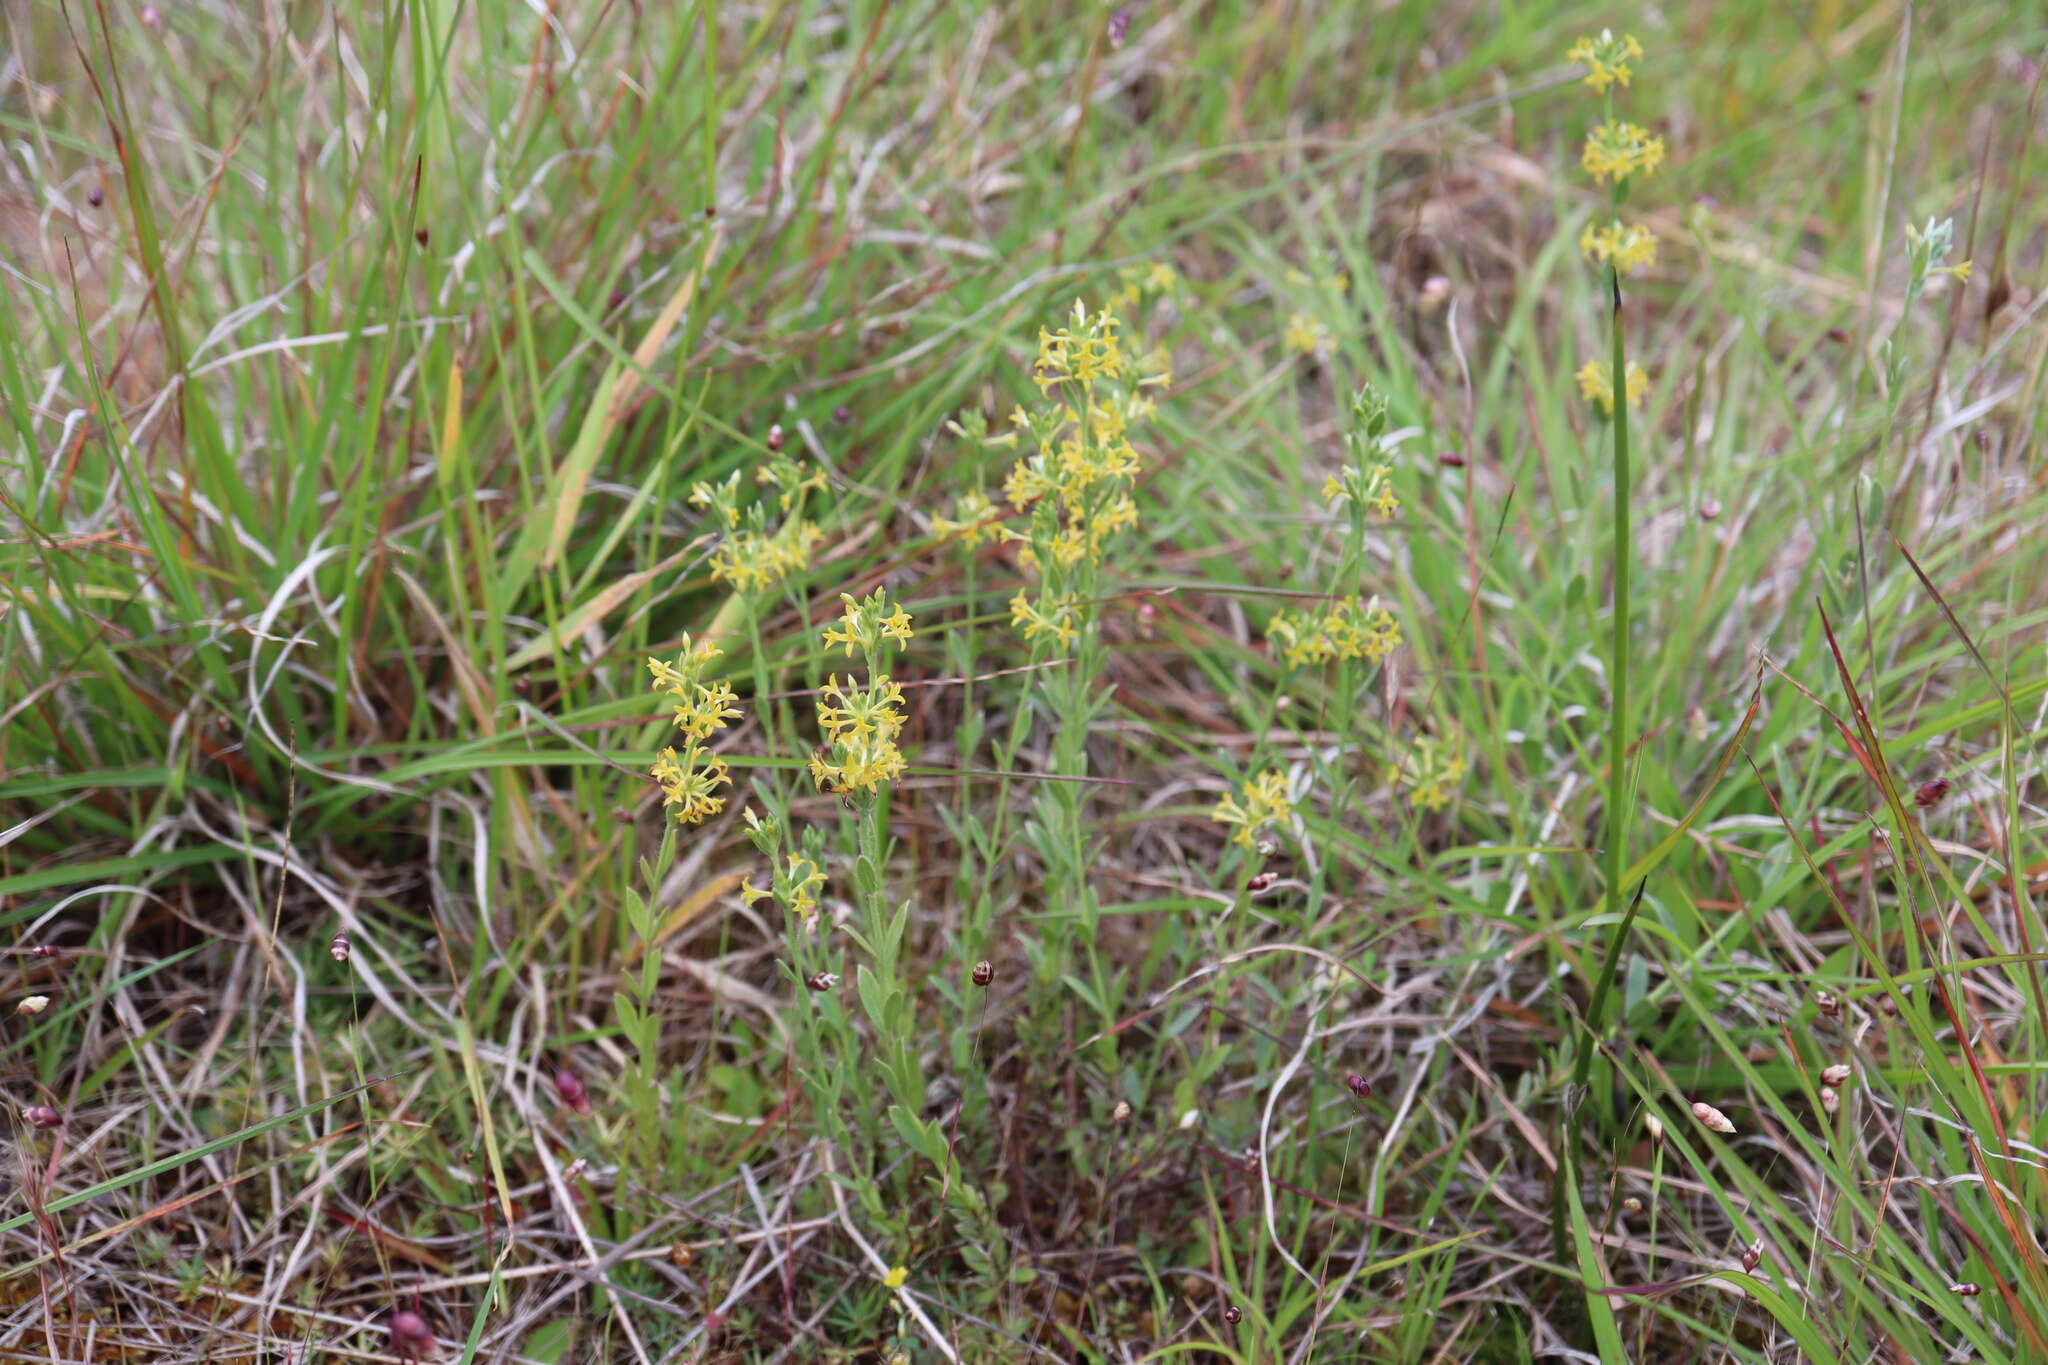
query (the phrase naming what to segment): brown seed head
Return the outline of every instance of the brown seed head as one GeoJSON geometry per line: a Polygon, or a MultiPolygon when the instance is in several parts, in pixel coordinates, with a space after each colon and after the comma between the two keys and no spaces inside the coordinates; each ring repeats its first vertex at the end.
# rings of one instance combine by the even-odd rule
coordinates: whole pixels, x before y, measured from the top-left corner
{"type": "Polygon", "coordinates": [[[1822,1084],[1832,1087],[1840,1087],[1848,1080],[1851,1074],[1851,1068],[1845,1064],[1835,1064],[1824,1068],[1819,1075],[1822,1084]]]}
{"type": "Polygon", "coordinates": [[[1812,994],[1816,1007],[1821,1014],[1828,1017],[1837,1017],[1840,1012],[1840,1003],[1837,997],[1824,990],[1817,990],[1812,994]]]}
{"type": "Polygon", "coordinates": [[[975,986],[988,987],[993,981],[994,970],[991,962],[985,959],[976,962],[971,971],[971,980],[975,986]]]}
{"type": "Polygon", "coordinates": [[[1973,1282],[1959,1282],[1950,1285],[1950,1292],[1962,1297],[1977,1297],[1981,1292],[1981,1286],[1973,1282]]]}
{"type": "Polygon", "coordinates": [[[1757,1240],[1746,1247],[1741,1255],[1741,1266],[1746,1273],[1754,1271],[1762,1259],[1763,1247],[1762,1240],[1757,1240]]]}
{"type": "Polygon", "coordinates": [[[1224,1321],[1228,1324],[1235,1325],[1242,1320],[1242,1309],[1233,1304],[1226,1307],[1223,1314],[1224,1321]]]}
{"type": "Polygon", "coordinates": [[[63,1116],[54,1108],[44,1105],[27,1107],[22,1112],[23,1120],[34,1128],[46,1130],[61,1127],[64,1123],[63,1116]]]}
{"type": "Polygon", "coordinates": [[[1734,1134],[1736,1130],[1733,1124],[1721,1110],[1703,1102],[1694,1102],[1691,1107],[1692,1114],[1701,1125],[1712,1131],[1723,1134],[1734,1134]]]}
{"type": "Polygon", "coordinates": [[[571,1111],[580,1116],[589,1116],[593,1111],[593,1105],[585,1086],[574,1073],[566,1069],[559,1069],[554,1072],[553,1081],[558,1097],[571,1111]]]}
{"type": "Polygon", "coordinates": [[[1373,1088],[1368,1080],[1359,1073],[1353,1072],[1346,1075],[1346,1083],[1352,1094],[1361,1100],[1369,1098],[1373,1092],[1373,1088]]]}
{"type": "Polygon", "coordinates": [[[1914,804],[1921,809],[1929,809],[1940,803],[1952,789],[1952,783],[1946,778],[1937,778],[1921,784],[1916,788],[1914,795],[1914,804]]]}
{"type": "Polygon", "coordinates": [[[330,954],[337,963],[346,963],[349,959],[351,952],[351,939],[345,930],[336,933],[330,941],[329,948],[330,954]]]}
{"type": "Polygon", "coordinates": [[[1110,1117],[1112,1123],[1121,1125],[1129,1119],[1133,1110],[1128,1101],[1119,1099],[1112,1110],[1110,1117]]]}
{"type": "Polygon", "coordinates": [[[812,992],[822,993],[832,991],[839,982],[840,978],[837,974],[824,971],[820,971],[811,975],[807,980],[807,985],[812,992]]]}

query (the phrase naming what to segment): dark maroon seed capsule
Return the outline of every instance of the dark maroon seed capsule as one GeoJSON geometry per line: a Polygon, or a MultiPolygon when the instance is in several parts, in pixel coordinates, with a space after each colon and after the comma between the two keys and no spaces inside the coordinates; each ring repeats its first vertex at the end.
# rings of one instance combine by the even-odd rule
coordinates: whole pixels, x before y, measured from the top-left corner
{"type": "Polygon", "coordinates": [[[994,970],[991,962],[987,960],[982,960],[975,963],[971,972],[971,980],[976,986],[987,987],[992,983],[994,970]]]}
{"type": "Polygon", "coordinates": [[[1943,800],[1951,789],[1952,784],[1948,779],[1938,778],[1921,784],[1914,793],[1914,802],[1917,807],[1924,809],[1932,808],[1943,800]]]}
{"type": "Polygon", "coordinates": [[[1347,1086],[1356,1097],[1362,1100],[1370,1097],[1373,1092],[1371,1084],[1361,1075],[1355,1072],[1347,1075],[1346,1082],[1347,1086]]]}
{"type": "Polygon", "coordinates": [[[62,955],[62,949],[52,945],[37,945],[30,950],[32,956],[39,958],[56,958],[62,955]]]}
{"type": "Polygon", "coordinates": [[[1107,37],[1112,47],[1120,47],[1126,39],[1133,15],[1128,6],[1115,11],[1110,18],[1107,29],[1107,37]]]}
{"type": "Polygon", "coordinates": [[[807,980],[807,984],[810,990],[817,993],[824,993],[833,990],[841,980],[838,974],[824,971],[820,971],[811,975],[807,980]]]}
{"type": "Polygon", "coordinates": [[[593,1106],[585,1087],[578,1077],[566,1069],[558,1069],[554,1074],[553,1080],[558,1096],[564,1104],[579,1116],[589,1116],[593,1111],[593,1106]]]}
{"type": "Polygon", "coordinates": [[[1251,877],[1247,883],[1247,890],[1255,894],[1265,891],[1275,884],[1277,877],[1273,872],[1261,872],[1251,877]]]}
{"type": "Polygon", "coordinates": [[[778,423],[772,425],[766,437],[766,447],[772,453],[780,452],[786,444],[786,439],[782,426],[778,423]]]}
{"type": "Polygon", "coordinates": [[[1839,344],[1846,344],[1850,339],[1850,335],[1846,329],[1837,327],[1829,329],[1826,335],[1829,341],[1839,344]]]}
{"type": "Polygon", "coordinates": [[[430,240],[430,230],[423,226],[416,229],[414,236],[417,244],[423,248],[428,247],[430,240]]]}
{"type": "Polygon", "coordinates": [[[337,963],[346,963],[349,959],[351,951],[351,940],[346,931],[340,931],[335,934],[330,941],[329,950],[332,957],[337,963]]]}
{"type": "Polygon", "coordinates": [[[1467,460],[1463,454],[1453,451],[1442,451],[1437,457],[1440,464],[1447,467],[1456,468],[1464,468],[1467,464],[1467,460]]]}
{"type": "Polygon", "coordinates": [[[1223,1316],[1225,1323],[1236,1326],[1242,1319],[1242,1310],[1236,1305],[1229,1305],[1225,1310],[1223,1316]]]}
{"type": "Polygon", "coordinates": [[[100,207],[104,201],[104,195],[102,189],[96,185],[88,189],[86,198],[89,205],[95,208],[100,207]]]}
{"type": "Polygon", "coordinates": [[[1746,1247],[1741,1256],[1742,1269],[1746,1272],[1754,1271],[1762,1258],[1762,1242],[1759,1240],[1746,1247]]]}
{"type": "Polygon", "coordinates": [[[61,1127],[64,1123],[63,1116],[55,1109],[49,1106],[37,1105],[23,1110],[23,1119],[32,1127],[46,1130],[61,1127]]]}
{"type": "Polygon", "coordinates": [[[853,414],[850,408],[843,403],[835,407],[832,414],[834,421],[842,424],[851,420],[853,414]]]}

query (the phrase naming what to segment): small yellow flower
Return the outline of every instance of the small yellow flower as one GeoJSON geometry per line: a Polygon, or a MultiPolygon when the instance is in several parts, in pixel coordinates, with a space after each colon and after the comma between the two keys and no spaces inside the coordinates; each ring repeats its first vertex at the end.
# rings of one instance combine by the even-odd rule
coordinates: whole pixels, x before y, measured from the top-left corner
{"type": "Polygon", "coordinates": [[[907,1282],[908,1274],[907,1267],[898,1265],[887,1272],[882,1279],[884,1287],[893,1291],[901,1288],[907,1282]]]}
{"type": "Polygon", "coordinates": [[[901,775],[908,765],[895,742],[908,719],[899,708],[903,703],[901,688],[886,677],[876,677],[864,686],[849,679],[842,685],[835,674],[821,691],[816,710],[820,726],[830,740],[830,750],[812,753],[809,768],[820,789],[843,794],[858,791],[872,791],[901,775]]]}
{"type": "Polygon", "coordinates": [[[723,810],[726,800],[715,794],[718,787],[731,785],[728,767],[724,760],[693,746],[680,754],[672,747],[660,751],[649,771],[664,793],[664,803],[679,823],[696,824],[723,810]]]}
{"type": "Polygon", "coordinates": [[[876,649],[883,639],[905,644],[912,638],[911,619],[902,606],[887,601],[886,590],[878,590],[867,599],[857,600],[847,593],[840,594],[844,609],[840,625],[826,628],[823,639],[826,646],[841,645],[849,657],[858,648],[864,650],[876,649]]]}
{"type": "Polygon", "coordinates": [[[1001,515],[985,494],[978,491],[963,496],[956,502],[953,517],[933,516],[932,523],[934,533],[944,539],[960,539],[969,549],[1002,539],[1001,515]]]}
{"type": "Polygon", "coordinates": [[[1285,776],[1279,769],[1264,772],[1243,784],[1237,797],[1226,793],[1211,814],[1212,820],[1237,826],[1231,840],[1249,849],[1254,846],[1256,834],[1268,825],[1291,820],[1294,812],[1288,793],[1285,776]]]}
{"type": "MultiPolygon", "coordinates": [[[[1614,393],[1610,368],[1604,363],[1590,359],[1577,373],[1576,377],[1583,399],[1599,404],[1610,416],[1614,409],[1614,393]]],[[[1640,406],[1647,392],[1648,376],[1634,361],[1627,365],[1626,396],[1630,407],[1640,406]]]]}
{"type": "Polygon", "coordinates": [[[1278,611],[1265,630],[1269,645],[1278,652],[1290,668],[1351,659],[1375,663],[1390,655],[1401,642],[1400,628],[1394,615],[1375,600],[1369,603],[1355,598],[1333,603],[1323,610],[1278,611]]]}
{"type": "Polygon", "coordinates": [[[1587,258],[1600,265],[1612,260],[1620,274],[1626,275],[1637,269],[1654,265],[1657,251],[1657,239],[1648,229],[1634,225],[1626,225],[1617,219],[1605,226],[1597,228],[1589,223],[1582,233],[1579,244],[1587,258]]]}
{"type": "Polygon", "coordinates": [[[1285,342],[1290,349],[1303,354],[1312,354],[1324,347],[1328,339],[1326,330],[1306,314],[1297,311],[1290,314],[1285,331],[1285,342]]]}
{"type": "Polygon", "coordinates": [[[1435,739],[1426,737],[1418,740],[1401,769],[1401,775],[1408,785],[1411,804],[1420,810],[1438,811],[1448,805],[1454,792],[1462,783],[1467,771],[1467,762],[1462,753],[1446,751],[1435,739]]]}
{"type": "Polygon", "coordinates": [[[1384,462],[1366,465],[1345,465],[1339,474],[1327,478],[1322,491],[1323,501],[1334,507],[1349,503],[1369,511],[1383,520],[1391,519],[1399,510],[1400,503],[1392,488],[1392,467],[1384,462]]]}
{"type": "Polygon", "coordinates": [[[1655,171],[1665,158],[1664,141],[1633,122],[1610,121],[1599,124],[1588,133],[1582,154],[1582,168],[1599,184],[1605,185],[1610,177],[1619,183],[1631,176],[1645,176],[1655,171]]]}
{"type": "Polygon", "coordinates": [[[1595,92],[1604,94],[1611,85],[1618,84],[1626,88],[1631,84],[1632,70],[1628,63],[1643,57],[1643,49],[1632,35],[1615,36],[1611,30],[1603,29],[1597,38],[1591,36],[1581,37],[1566,54],[1568,61],[1583,63],[1588,69],[1583,83],[1595,92]]]}

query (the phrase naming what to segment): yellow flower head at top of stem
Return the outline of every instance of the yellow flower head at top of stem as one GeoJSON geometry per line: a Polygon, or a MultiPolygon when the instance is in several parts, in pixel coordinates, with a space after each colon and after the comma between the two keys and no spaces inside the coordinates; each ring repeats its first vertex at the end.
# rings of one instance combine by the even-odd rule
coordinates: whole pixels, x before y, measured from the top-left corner
{"type": "Polygon", "coordinates": [[[900,775],[907,765],[895,742],[906,722],[901,687],[882,675],[861,686],[850,678],[843,685],[834,674],[821,691],[817,706],[818,723],[829,739],[829,750],[815,751],[810,760],[811,775],[822,790],[843,793],[873,790],[900,775]]]}
{"type": "Polygon", "coordinates": [[[1627,224],[1617,219],[1603,226],[1586,225],[1579,242],[1582,251],[1588,259],[1597,264],[1613,262],[1619,274],[1626,275],[1637,269],[1654,265],[1657,252],[1657,238],[1645,227],[1627,224]]]}
{"type": "Polygon", "coordinates": [[[1009,603],[1012,625],[1029,644],[1049,642],[1063,648],[1078,638],[1078,608],[1071,599],[1064,597],[1034,604],[1025,590],[1020,589],[1009,603]]]}
{"type": "Polygon", "coordinates": [[[725,582],[742,591],[765,590],[776,586],[793,574],[808,568],[812,550],[824,535],[818,528],[800,517],[792,517],[772,532],[745,530],[731,531],[713,552],[710,561],[713,580],[725,582]]]}
{"type": "Polygon", "coordinates": [[[1055,331],[1041,328],[1034,377],[1042,394],[1048,394],[1055,385],[1070,381],[1088,390],[1099,380],[1115,381],[1123,377],[1126,361],[1119,334],[1121,322],[1115,313],[1105,308],[1091,315],[1078,298],[1074,305],[1071,324],[1055,331]]]}
{"type": "MultiPolygon", "coordinates": [[[[1610,367],[1605,363],[1589,359],[1576,374],[1582,397],[1597,404],[1611,416],[1614,409],[1614,392],[1610,367]]],[[[1640,406],[1647,392],[1648,376],[1635,362],[1628,362],[1626,378],[1626,398],[1631,407],[1640,406]]]]}
{"type": "Polygon", "coordinates": [[[1614,84],[1629,87],[1633,73],[1629,62],[1642,59],[1643,49],[1632,35],[1615,35],[1610,29],[1603,29],[1599,35],[1581,37],[1566,53],[1567,61],[1584,64],[1588,70],[1583,83],[1597,93],[1603,94],[1614,84]]]}
{"type": "Polygon", "coordinates": [[[1411,805],[1424,810],[1441,810],[1449,803],[1455,791],[1462,783],[1467,771],[1467,761],[1462,753],[1448,750],[1434,739],[1426,737],[1418,740],[1401,769],[1401,775],[1409,790],[1411,805]]]}
{"type": "Polygon", "coordinates": [[[679,823],[697,824],[724,809],[725,799],[715,794],[718,787],[731,785],[726,762],[692,745],[679,754],[675,748],[666,748],[658,754],[649,772],[663,791],[665,805],[679,823]]]}
{"type": "Polygon", "coordinates": [[[1349,504],[1368,511],[1384,520],[1391,519],[1400,510],[1400,503],[1391,486],[1392,467],[1385,463],[1348,464],[1327,479],[1322,491],[1324,502],[1333,507],[1349,504]]]}
{"type": "Polygon", "coordinates": [[[984,492],[976,491],[964,495],[956,501],[953,517],[935,516],[931,519],[934,534],[943,539],[957,539],[969,548],[1002,540],[1005,535],[1000,513],[984,492]]]}
{"type": "Polygon", "coordinates": [[[1388,656],[1402,641],[1396,617],[1375,599],[1369,603],[1353,598],[1333,602],[1320,609],[1284,610],[1276,613],[1265,632],[1269,645],[1292,668],[1354,658],[1375,663],[1388,656]]]}
{"type": "Polygon", "coordinates": [[[1666,155],[1663,140],[1637,124],[1624,121],[1607,121],[1595,126],[1587,135],[1581,159],[1582,168],[1599,184],[1604,185],[1611,178],[1618,184],[1633,176],[1647,176],[1661,165],[1666,155]]]}
{"type": "Polygon", "coordinates": [[[1289,349],[1300,354],[1313,354],[1327,345],[1329,338],[1327,330],[1307,314],[1299,311],[1290,312],[1284,334],[1285,342],[1289,349]]]}
{"type": "Polygon", "coordinates": [[[878,648],[883,639],[906,644],[912,637],[911,618],[900,605],[889,602],[885,590],[879,589],[866,599],[858,600],[848,594],[840,594],[844,609],[840,623],[825,630],[823,638],[825,646],[842,645],[849,656],[857,650],[870,651],[878,648]]]}
{"type": "Polygon", "coordinates": [[[1245,782],[1237,795],[1225,794],[1211,813],[1211,820],[1235,826],[1231,839],[1247,849],[1254,846],[1256,834],[1269,825],[1290,820],[1294,813],[1284,773],[1273,768],[1245,782]]]}

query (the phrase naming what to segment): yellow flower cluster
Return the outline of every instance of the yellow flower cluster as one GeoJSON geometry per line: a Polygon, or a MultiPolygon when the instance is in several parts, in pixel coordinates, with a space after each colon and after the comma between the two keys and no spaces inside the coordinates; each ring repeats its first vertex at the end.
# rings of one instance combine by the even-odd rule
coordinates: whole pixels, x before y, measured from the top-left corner
{"type": "Polygon", "coordinates": [[[1392,613],[1374,601],[1367,603],[1355,598],[1333,602],[1322,610],[1278,611],[1266,629],[1268,643],[1291,668],[1324,663],[1334,660],[1361,659],[1375,663],[1387,657],[1401,642],[1398,622],[1392,613]]]}
{"type": "Polygon", "coordinates": [[[1657,238],[1645,227],[1625,224],[1617,219],[1599,228],[1589,223],[1582,233],[1579,244],[1586,257],[1597,264],[1613,263],[1619,273],[1626,275],[1637,269],[1654,265],[1657,251],[1657,238]]]}
{"type": "Polygon", "coordinates": [[[1170,383],[1169,363],[1157,354],[1135,360],[1125,346],[1122,321],[1111,308],[1091,313],[1078,301],[1067,324],[1056,330],[1042,329],[1032,378],[1057,404],[1035,413],[1013,412],[1014,432],[1002,440],[1028,439],[1028,447],[1008,471],[1002,493],[1017,510],[1030,512],[1030,534],[1000,531],[1006,539],[1027,542],[1018,554],[1021,565],[1040,580],[1036,588],[1025,586],[1011,603],[1013,622],[1029,642],[1071,643],[1086,622],[1079,604],[1091,595],[1078,576],[1100,564],[1111,536],[1137,525],[1138,509],[1132,491],[1141,463],[1128,435],[1133,424],[1148,418],[1156,408],[1149,391],[1170,383]]]}
{"type": "Polygon", "coordinates": [[[1462,753],[1445,751],[1433,738],[1418,739],[1402,770],[1402,775],[1408,785],[1411,804],[1422,810],[1441,810],[1448,804],[1453,793],[1462,783],[1467,771],[1467,762],[1462,753]]]}
{"type": "Polygon", "coordinates": [[[953,517],[933,516],[932,521],[933,532],[942,539],[957,539],[970,548],[1004,539],[1004,529],[1001,524],[1001,514],[984,493],[975,491],[956,500],[953,517]]]}
{"type": "Polygon", "coordinates": [[[773,888],[769,890],[754,887],[749,879],[743,879],[739,893],[748,905],[767,898],[779,898],[791,914],[797,917],[804,927],[809,928],[815,920],[819,903],[815,895],[824,885],[825,877],[820,866],[810,858],[793,853],[786,856],[786,873],[775,878],[773,888]]]}
{"type": "Polygon", "coordinates": [[[1618,184],[1633,176],[1646,176],[1656,170],[1664,161],[1665,149],[1662,138],[1631,122],[1610,120],[1595,126],[1588,134],[1582,153],[1581,168],[1602,186],[1611,178],[1618,184]]]}
{"type": "Polygon", "coordinates": [[[1583,83],[1597,93],[1604,94],[1612,84],[1628,87],[1633,73],[1628,63],[1643,57],[1643,49],[1632,35],[1616,35],[1604,28],[1597,38],[1590,36],[1580,38],[1567,53],[1567,60],[1584,64],[1588,70],[1583,83]]]}
{"type": "Polygon", "coordinates": [[[1110,298],[1109,305],[1112,310],[1122,313],[1136,314],[1144,303],[1146,295],[1169,296],[1177,292],[1180,283],[1178,274],[1171,265],[1163,262],[1126,264],[1118,273],[1123,286],[1110,298]]]}
{"type": "Polygon", "coordinates": [[[1326,480],[1322,493],[1325,502],[1334,508],[1348,503],[1371,512],[1383,519],[1390,519],[1398,513],[1401,503],[1392,488],[1392,467],[1385,463],[1347,465],[1326,480]]]}
{"type": "MultiPolygon", "coordinates": [[[[1615,395],[1610,367],[1606,363],[1588,360],[1576,374],[1582,397],[1598,404],[1611,415],[1614,409],[1615,395]]],[[[1633,362],[1628,362],[1626,376],[1626,400],[1631,407],[1640,406],[1647,391],[1648,377],[1645,371],[1633,362]]]]}
{"type": "Polygon", "coordinates": [[[706,683],[703,675],[722,652],[708,641],[692,642],[686,635],[682,649],[673,664],[653,657],[647,660],[655,691],[672,701],[674,722],[686,740],[680,753],[673,747],[662,749],[649,771],[664,793],[664,803],[679,823],[696,824],[724,809],[725,799],[716,794],[719,787],[731,785],[726,762],[704,750],[703,741],[741,715],[735,694],[722,679],[706,683]]]}
{"type": "Polygon", "coordinates": [[[849,678],[843,686],[834,675],[822,690],[817,707],[818,723],[829,739],[829,751],[814,752],[810,760],[810,772],[820,789],[843,794],[875,790],[899,776],[908,764],[895,743],[906,722],[901,687],[882,675],[863,686],[849,678]]]}
{"type": "Polygon", "coordinates": [[[1253,848],[1256,834],[1268,825],[1290,820],[1294,813],[1283,772],[1275,769],[1267,771],[1244,783],[1238,796],[1224,795],[1212,813],[1211,820],[1236,826],[1231,840],[1247,848],[1253,848]]]}
{"type": "Polygon", "coordinates": [[[912,638],[911,618],[901,606],[889,603],[885,590],[878,590],[862,601],[846,593],[840,594],[844,609],[840,623],[825,630],[823,638],[825,646],[841,645],[850,657],[858,649],[867,653],[877,649],[884,639],[905,644],[912,638]]]}
{"type": "Polygon", "coordinates": [[[760,506],[749,509],[750,524],[742,530],[740,475],[736,470],[721,483],[696,482],[688,496],[692,505],[709,510],[727,532],[709,558],[712,577],[743,592],[770,589],[808,567],[812,552],[824,533],[801,515],[806,493],[825,489],[823,474],[794,460],[775,458],[756,473],[757,483],[779,489],[777,501],[784,518],[772,531],[760,506]]]}
{"type": "Polygon", "coordinates": [[[1303,312],[1295,311],[1290,314],[1285,328],[1284,339],[1289,349],[1302,354],[1313,354],[1326,346],[1329,340],[1327,329],[1303,312]]]}

